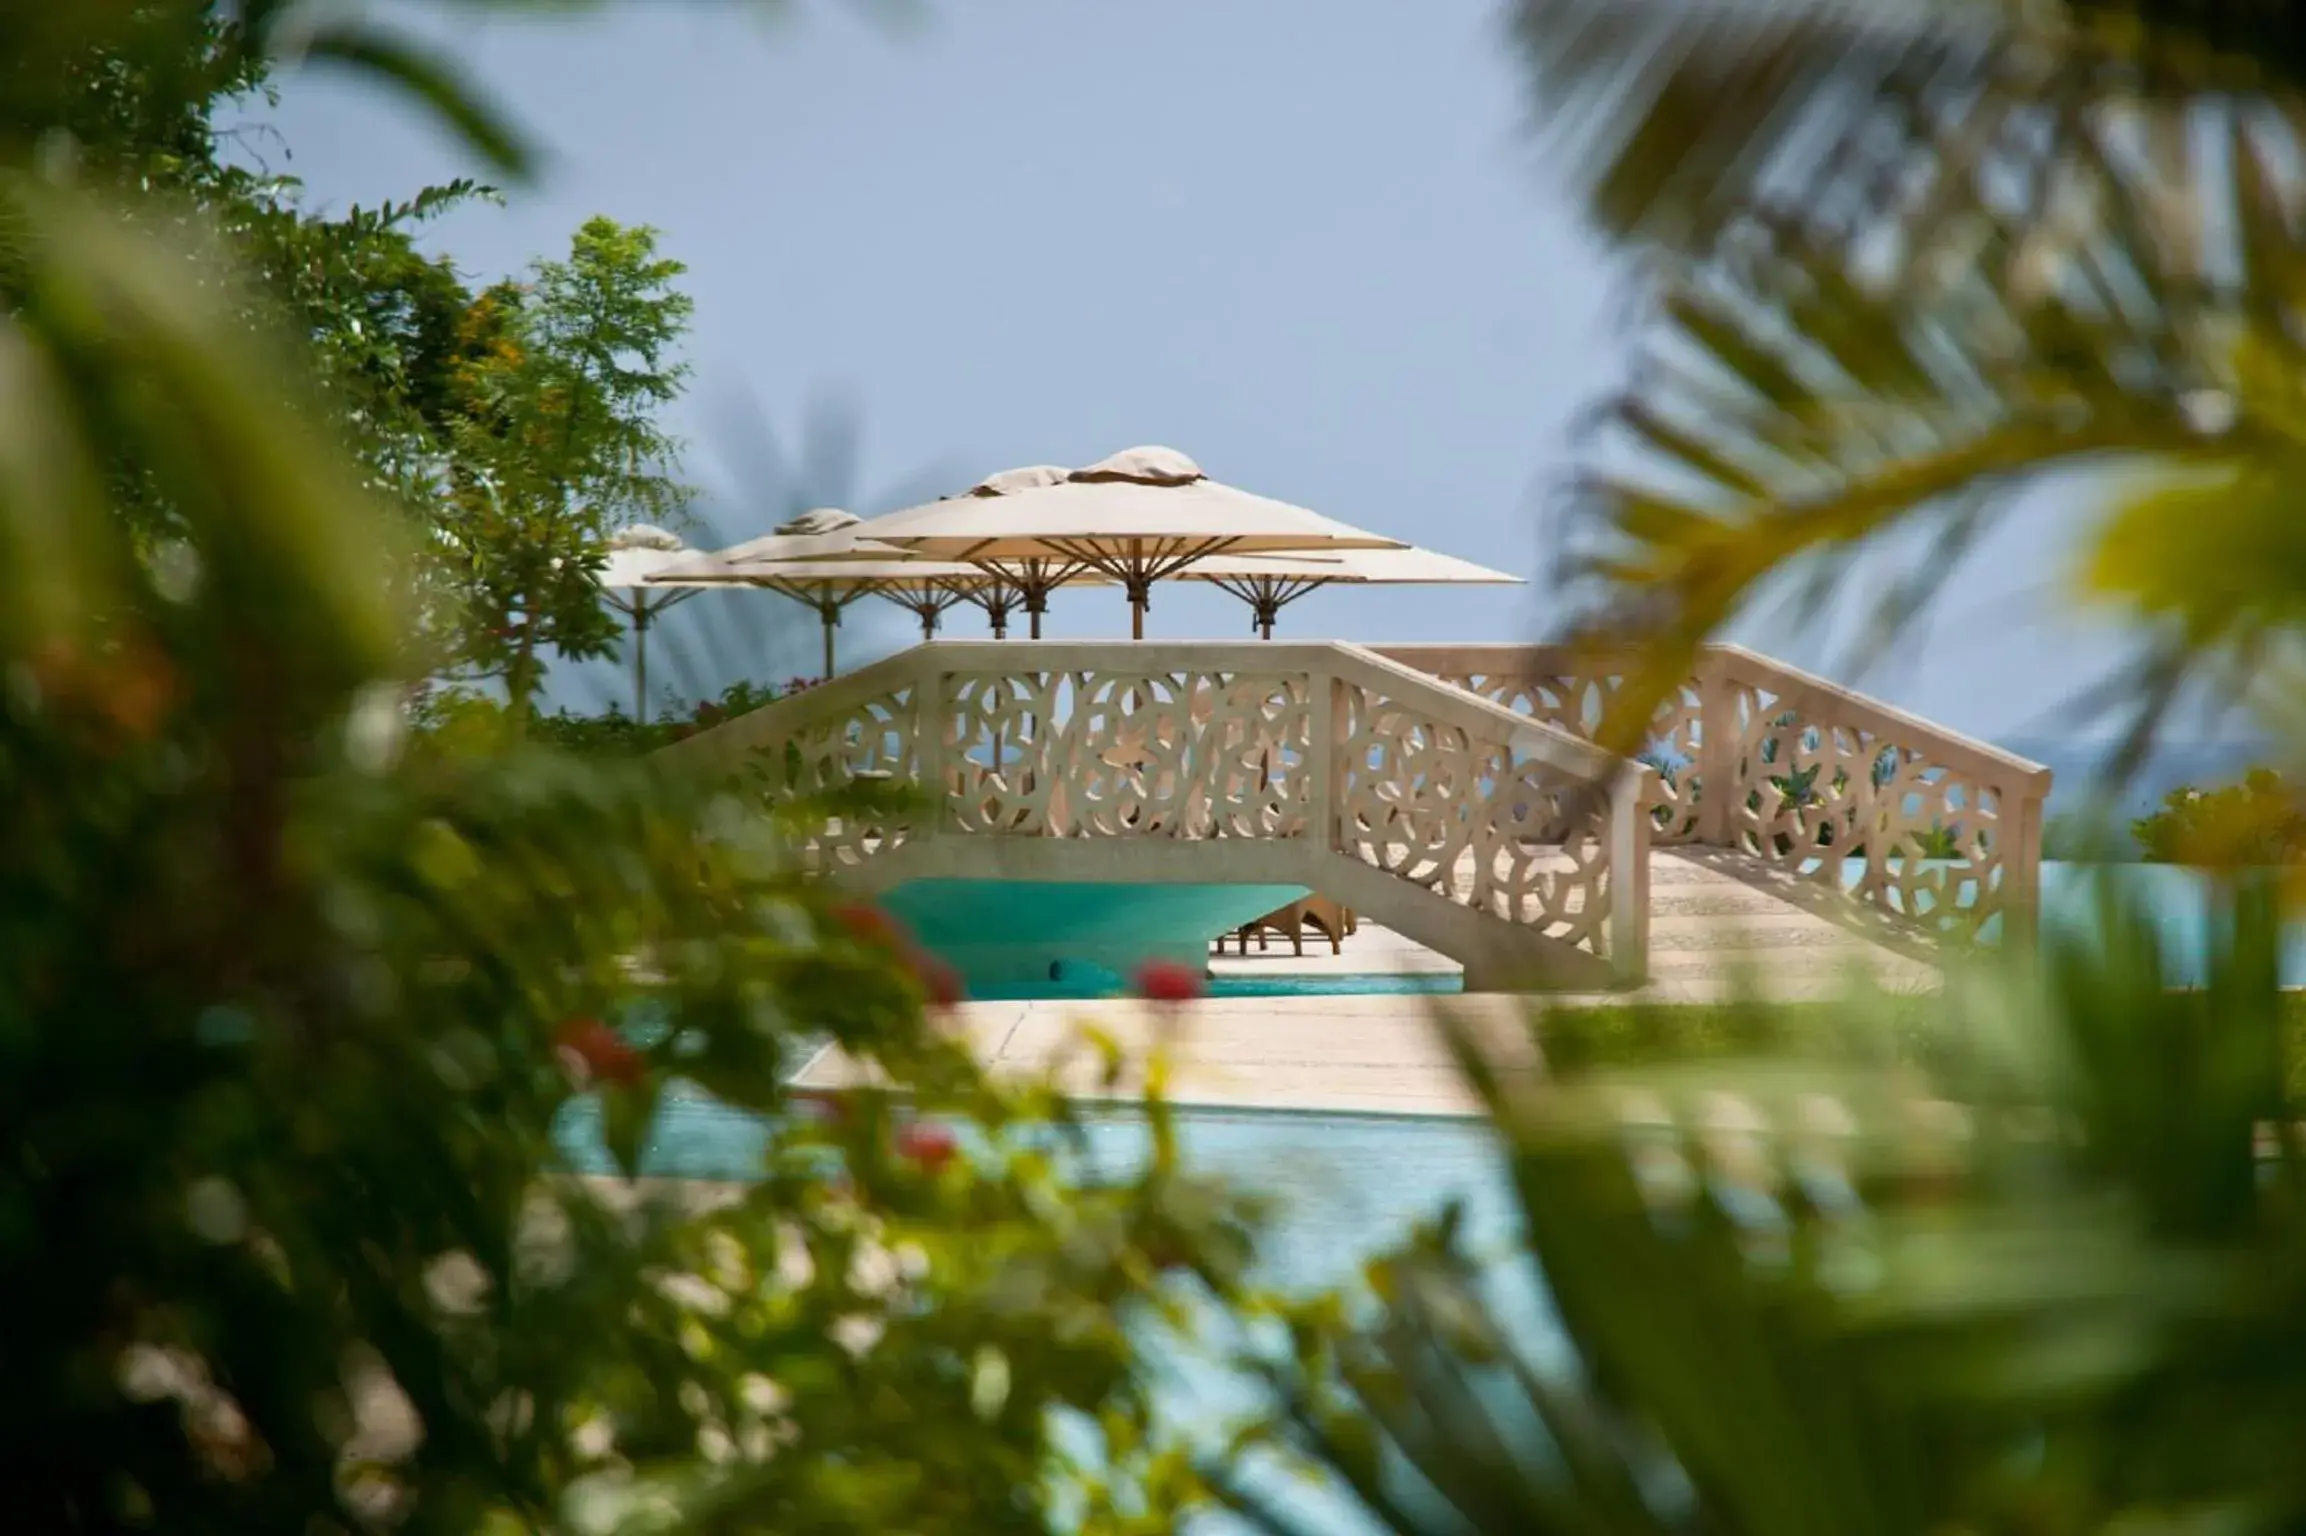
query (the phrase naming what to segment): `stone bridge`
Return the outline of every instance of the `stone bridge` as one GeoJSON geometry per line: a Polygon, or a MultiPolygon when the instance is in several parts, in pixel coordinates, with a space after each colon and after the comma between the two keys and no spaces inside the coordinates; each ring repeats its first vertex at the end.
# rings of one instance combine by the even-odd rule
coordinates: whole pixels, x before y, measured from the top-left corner
{"type": "MultiPolygon", "coordinates": [[[[1649,750],[1623,759],[1591,740],[1631,659],[1548,645],[1363,647],[1338,642],[930,642],[723,725],[666,750],[668,763],[702,771],[746,771],[768,793],[806,792],[874,776],[920,787],[902,817],[825,825],[804,838],[801,856],[826,875],[865,891],[969,890],[993,923],[1024,922],[1032,890],[1124,892],[1125,906],[1150,914],[1164,890],[1238,888],[1244,909],[1185,937],[1196,947],[1222,928],[1311,889],[1463,965],[1468,990],[1597,990],[1641,984],[1665,961],[1652,949],[1653,875],[1678,934],[1700,918],[1725,932],[1743,920],[1924,958],[1946,939],[1975,937],[2031,912],[2049,771],[1738,647],[1712,647],[1651,721],[1649,750]]],[[[1691,964],[1718,964],[1702,920],[1691,964]]]]}

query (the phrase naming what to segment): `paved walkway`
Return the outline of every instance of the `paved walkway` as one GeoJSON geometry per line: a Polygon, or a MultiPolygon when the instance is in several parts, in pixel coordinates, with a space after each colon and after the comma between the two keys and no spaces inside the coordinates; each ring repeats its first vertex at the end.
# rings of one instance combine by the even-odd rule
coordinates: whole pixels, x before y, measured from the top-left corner
{"type": "MultiPolygon", "coordinates": [[[[1800,893],[1786,891],[1729,855],[1656,853],[1652,873],[1652,982],[1638,992],[1558,995],[1539,999],[1496,994],[1441,998],[1400,993],[1214,998],[1170,1012],[1129,999],[972,1003],[955,1010],[955,1022],[995,1074],[1036,1078],[1052,1073],[1069,1092],[1085,1096],[1136,1097],[1142,1090],[1141,1066],[1157,1044],[1170,1059],[1168,1096],[1177,1103],[1214,1107],[1454,1115],[1476,1111],[1429,1020],[1437,1003],[1472,1021],[1503,1060],[1535,1069],[1542,1008],[1608,1006],[1637,1002],[1704,1004],[1728,1001],[1740,988],[1777,1001],[1824,1000],[1843,993],[1857,976],[1892,992],[1935,989],[1938,968],[1893,951],[1796,902],[1800,893]],[[1113,1081],[1085,1037],[1091,1029],[1118,1044],[1126,1060],[1124,1074],[1113,1081]]],[[[1218,975],[1336,977],[1450,972],[1453,962],[1366,922],[1336,956],[1310,936],[1301,960],[1284,943],[1211,962],[1218,975]]],[[[829,1051],[795,1079],[803,1086],[837,1087],[858,1081],[854,1065],[829,1051]]]]}

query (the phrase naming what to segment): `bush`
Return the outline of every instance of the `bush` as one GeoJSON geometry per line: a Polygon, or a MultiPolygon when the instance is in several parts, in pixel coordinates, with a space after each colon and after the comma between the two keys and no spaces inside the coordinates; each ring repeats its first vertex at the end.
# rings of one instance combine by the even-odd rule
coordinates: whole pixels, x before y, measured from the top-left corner
{"type": "Polygon", "coordinates": [[[0,777],[10,825],[0,844],[0,1296],[0,1465],[14,1529],[196,1532],[685,1529],[838,1532],[1173,1528],[1197,1494],[1150,1437],[1149,1371],[1132,1332],[1181,1284],[1231,1288],[1247,1254],[1243,1212],[1178,1171],[1163,1134],[1145,1171],[1108,1176],[1044,1150],[1077,1124],[1052,1094],[990,1083],[932,1012],[934,974],[775,855],[774,827],[710,785],[639,769],[640,727],[578,727],[575,752],[510,742],[501,708],[470,694],[410,695],[389,517],[274,387],[284,375],[181,249],[30,181],[7,186],[21,301],[0,320],[30,382],[13,396],[24,450],[0,519],[0,777]],[[590,1106],[623,1176],[634,1173],[662,1097],[687,1090],[762,1114],[772,1132],[761,1184],[713,1209],[629,1178],[583,1180],[557,1133],[590,1106]],[[850,1095],[831,1125],[802,1118],[786,1078],[820,1038],[893,1087],[850,1095]],[[172,518],[160,547],[100,496],[121,469],[172,518]],[[1087,1470],[1054,1437],[1060,1415],[1090,1430],[1087,1470]]]}
{"type": "Polygon", "coordinates": [[[2207,791],[2187,785],[2165,795],[2160,810],[2132,823],[2132,834],[2147,860],[2210,867],[2268,867],[2306,860],[2306,815],[2294,790],[2273,769],[2252,769],[2240,783],[2207,791]]]}
{"type": "MultiPolygon", "coordinates": [[[[576,714],[564,708],[549,714],[532,710],[526,739],[579,757],[638,758],[816,684],[816,680],[795,677],[780,686],[735,682],[714,699],[701,701],[682,713],[640,722],[613,705],[601,714],[576,714]]],[[[500,751],[514,741],[508,707],[498,699],[470,688],[429,686],[415,693],[408,710],[419,750],[431,754],[468,755],[500,751]]]]}

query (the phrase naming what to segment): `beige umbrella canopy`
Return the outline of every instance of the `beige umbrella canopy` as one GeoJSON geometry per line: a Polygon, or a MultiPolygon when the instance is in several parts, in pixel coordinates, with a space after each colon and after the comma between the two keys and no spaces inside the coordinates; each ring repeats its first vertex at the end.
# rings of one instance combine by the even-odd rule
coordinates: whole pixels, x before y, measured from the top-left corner
{"type": "MultiPolygon", "coordinates": [[[[836,661],[835,631],[845,610],[860,598],[875,595],[907,609],[920,621],[924,639],[933,638],[943,613],[964,601],[984,602],[979,593],[996,579],[972,564],[921,559],[906,551],[857,537],[862,520],[836,509],[818,509],[764,536],[665,571],[657,580],[686,580],[699,585],[746,585],[774,591],[803,603],[818,613],[823,629],[825,674],[832,675],[836,661]]],[[[996,620],[997,633],[1007,609],[996,620]]]]}
{"type": "Polygon", "coordinates": [[[1310,592],[1332,584],[1397,585],[1522,584],[1523,578],[1429,550],[1415,547],[1383,550],[1350,550],[1320,558],[1277,555],[1223,555],[1200,561],[1179,573],[1179,579],[1205,581],[1249,603],[1255,628],[1269,641],[1281,608],[1310,592]]]}
{"type": "Polygon", "coordinates": [[[1101,575],[1124,586],[1131,602],[1134,634],[1140,639],[1151,586],[1216,555],[1290,552],[1320,554],[1353,549],[1400,549],[1403,542],[1334,521],[1310,511],[1209,480],[1192,460],[1172,449],[1136,448],[1054,481],[1046,467],[1027,472],[1037,483],[998,489],[992,481],[970,493],[873,519],[859,535],[930,558],[967,562],[997,576],[1038,562],[1049,568],[1101,575]]]}
{"type": "Polygon", "coordinates": [[[800,602],[818,614],[822,630],[824,675],[830,678],[836,667],[835,633],[844,611],[872,589],[837,580],[797,582],[784,578],[781,570],[792,561],[842,559],[852,556],[858,547],[854,530],[863,520],[840,509],[820,508],[778,526],[772,533],[660,571],[651,581],[724,586],[741,585],[765,588],[800,602]]]}
{"type": "MultiPolygon", "coordinates": [[[[963,599],[984,610],[995,638],[1006,638],[1009,620],[1020,607],[1028,616],[1031,637],[1039,640],[1050,594],[1059,586],[1104,580],[1077,558],[1035,554],[1021,557],[973,562],[968,566],[977,579],[963,588],[963,599]]],[[[987,500],[1064,483],[1072,472],[1060,466],[1036,465],[1003,471],[954,496],[943,498],[931,505],[987,500]]],[[[871,552],[860,552],[864,558],[879,560],[915,560],[924,558],[914,550],[876,543],[871,552]]]]}
{"type": "Polygon", "coordinates": [[[658,614],[693,595],[703,584],[657,580],[660,574],[701,557],[701,552],[686,546],[679,537],[653,525],[638,524],[620,530],[607,540],[607,555],[598,578],[605,601],[629,619],[633,631],[636,719],[645,723],[648,712],[646,685],[646,633],[658,614]]]}

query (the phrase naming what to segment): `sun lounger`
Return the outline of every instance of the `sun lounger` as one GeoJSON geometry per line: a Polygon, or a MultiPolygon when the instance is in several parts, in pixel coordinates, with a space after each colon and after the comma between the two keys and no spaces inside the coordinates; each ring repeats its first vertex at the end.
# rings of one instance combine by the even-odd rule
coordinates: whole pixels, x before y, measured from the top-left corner
{"type": "MultiPolygon", "coordinates": [[[[1246,957],[1249,938],[1255,936],[1260,951],[1266,950],[1269,936],[1279,936],[1290,941],[1294,956],[1303,956],[1305,931],[1308,926],[1329,940],[1333,954],[1341,954],[1343,938],[1357,930],[1358,923],[1351,911],[1326,898],[1311,896],[1290,904],[1240,927],[1232,933],[1240,953],[1246,957]]],[[[1225,934],[1217,939],[1218,954],[1224,953],[1225,934]]]]}

